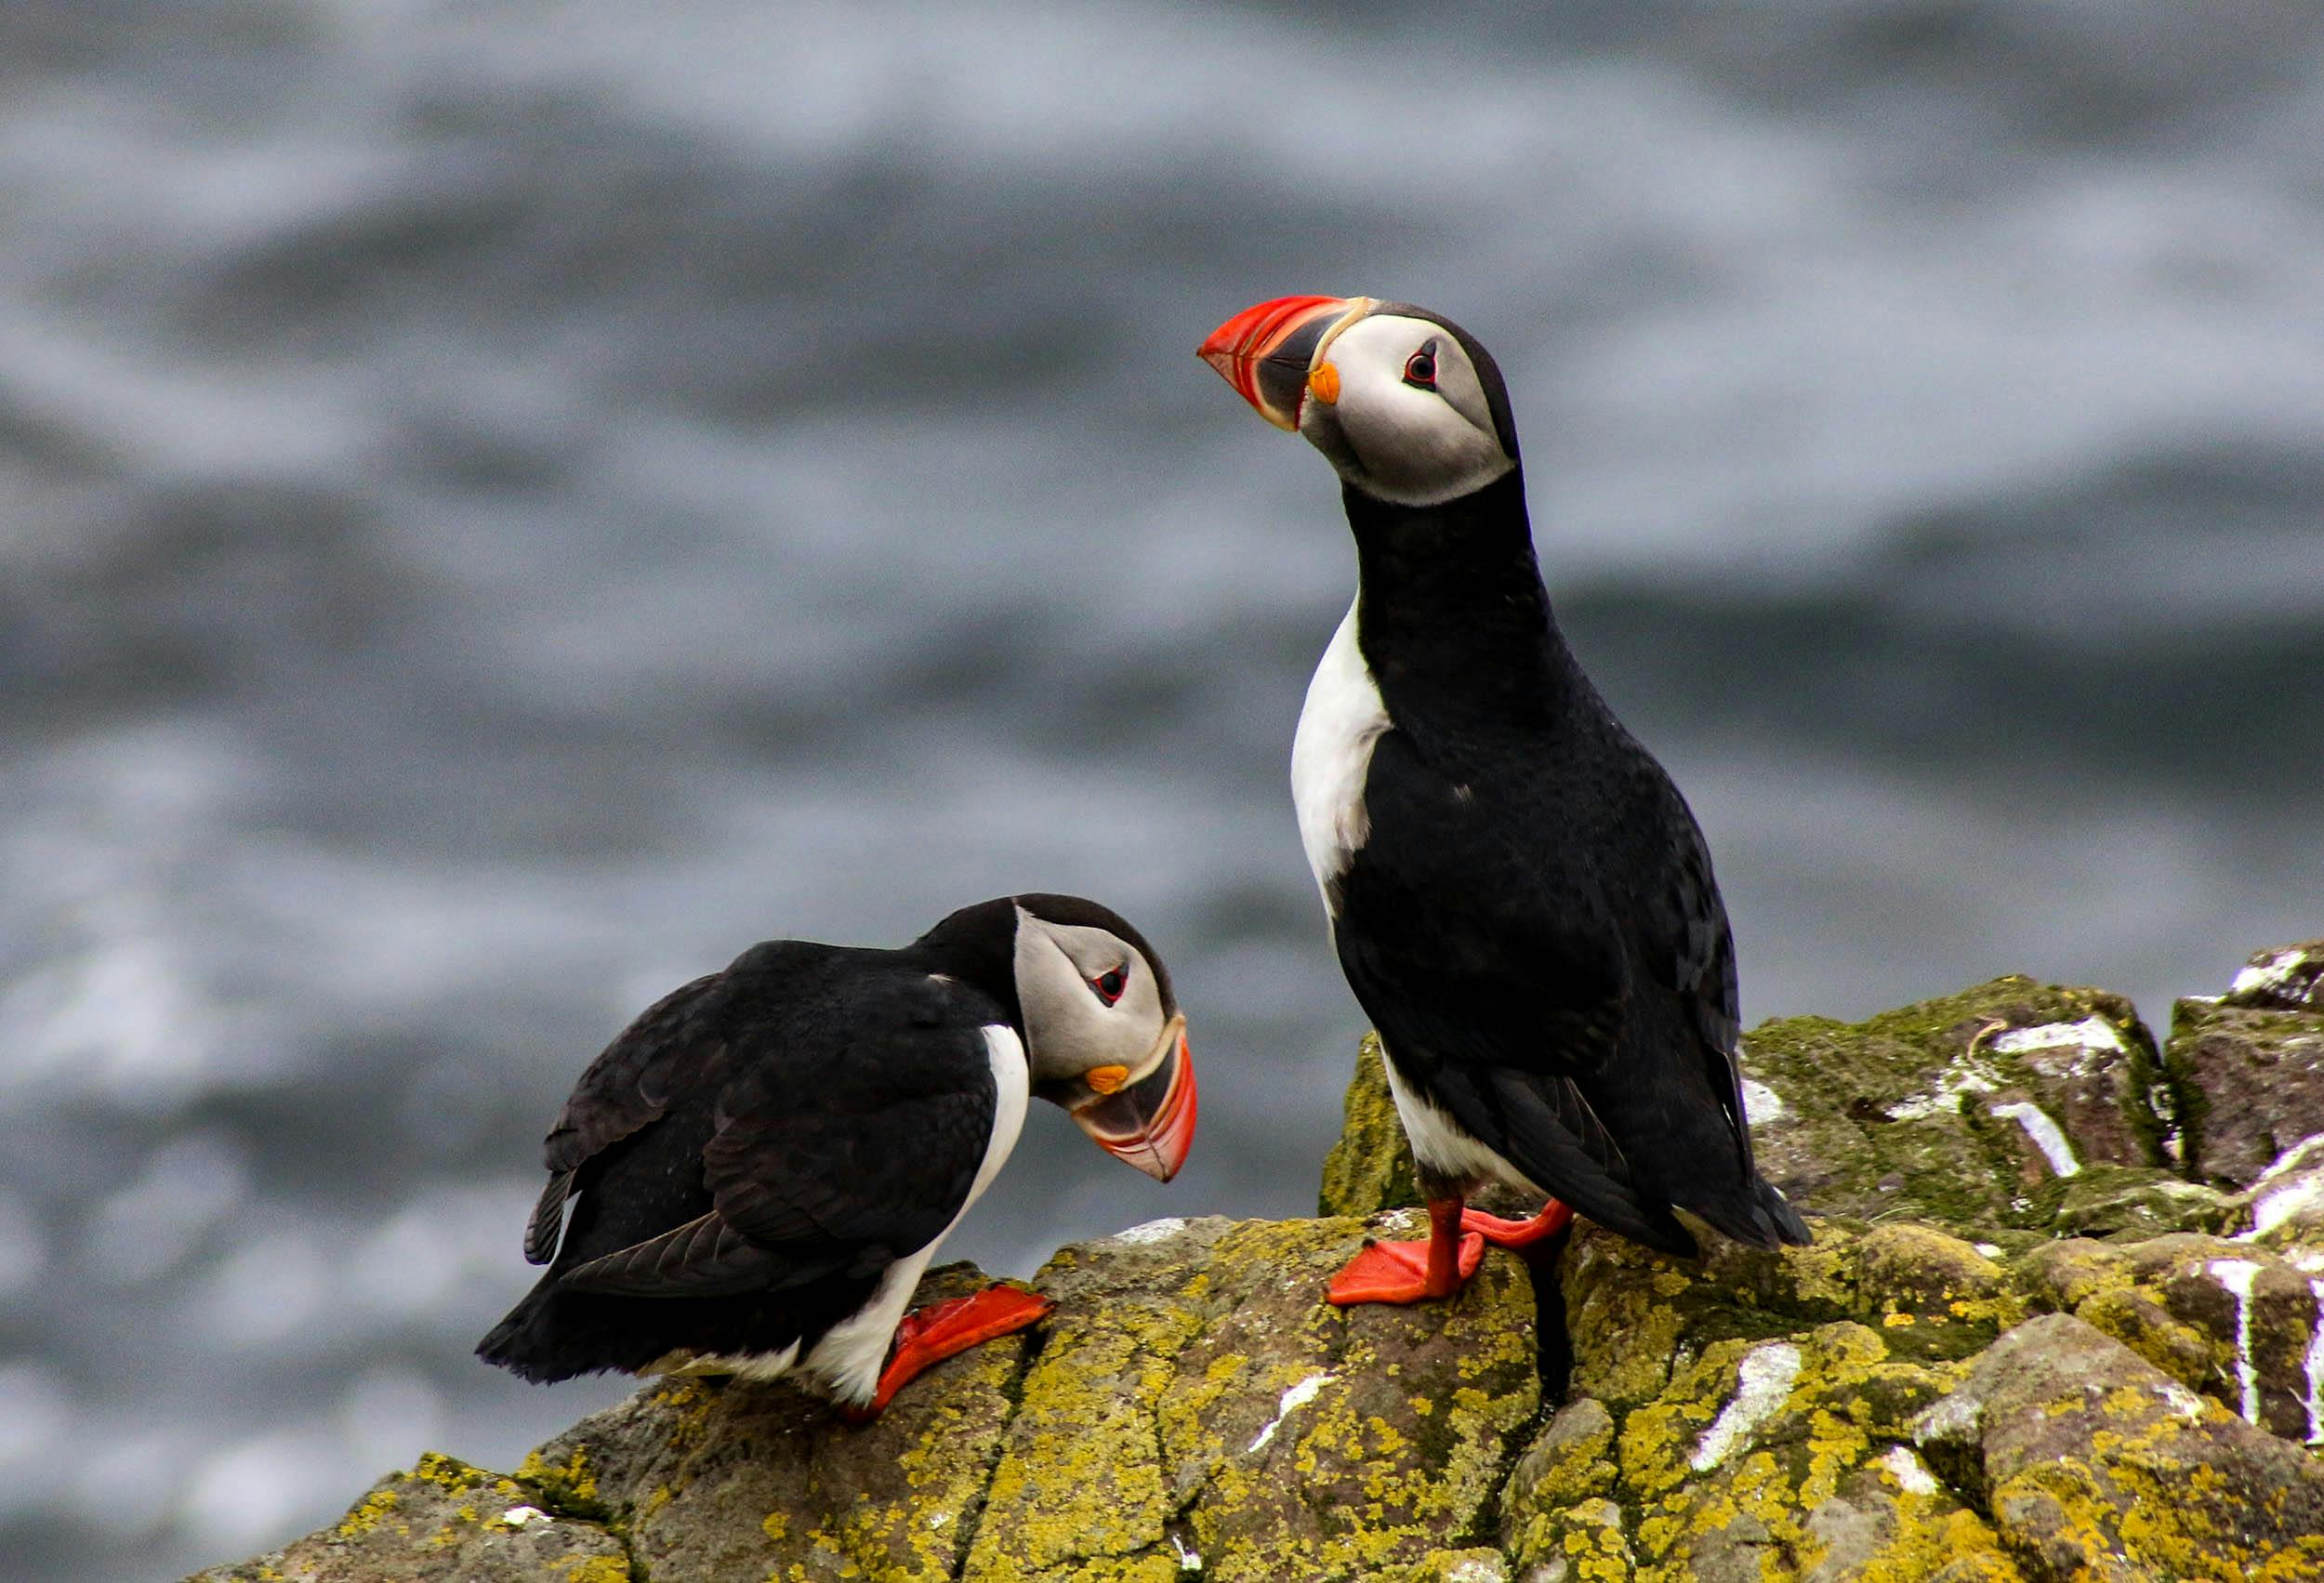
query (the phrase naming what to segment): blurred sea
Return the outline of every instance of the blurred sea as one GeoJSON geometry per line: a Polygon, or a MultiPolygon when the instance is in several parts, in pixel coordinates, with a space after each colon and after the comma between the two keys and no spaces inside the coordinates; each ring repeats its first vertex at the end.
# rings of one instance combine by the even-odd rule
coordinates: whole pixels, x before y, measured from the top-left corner
{"type": "Polygon", "coordinates": [[[1616,706],[1674,770],[1710,832],[1737,927],[1749,1015],[1867,1011],[2007,970],[2130,990],[2159,1020],[2172,995],[2216,989],[2246,951],[2324,929],[2324,13],[2294,1],[1959,0],[1337,7],[766,5],[763,0],[12,0],[0,18],[0,1552],[25,1580],[155,1577],[303,1533],[426,1446],[497,1466],[621,1388],[530,1389],[474,1363],[469,1346],[530,1281],[517,1250],[540,1137],[579,1066],[650,997],[772,934],[896,943],[963,902],[1022,888],[1082,890],[1117,904],[1165,946],[1193,1015],[1206,1125],[1188,1173],[1167,1190],[1116,1167],[1046,1114],[952,1250],[1022,1273],[1056,1244],[1168,1213],[1295,1214],[1309,1206],[1360,1019],[1329,956],[1287,800],[1286,759],[1307,674],[1352,591],[1353,558],[1322,460],[1258,423],[1192,352],[1228,311],[1283,292],[1382,293],[1450,311],[1496,350],[1515,393],[1543,561],[1573,638],[1616,706]]]}

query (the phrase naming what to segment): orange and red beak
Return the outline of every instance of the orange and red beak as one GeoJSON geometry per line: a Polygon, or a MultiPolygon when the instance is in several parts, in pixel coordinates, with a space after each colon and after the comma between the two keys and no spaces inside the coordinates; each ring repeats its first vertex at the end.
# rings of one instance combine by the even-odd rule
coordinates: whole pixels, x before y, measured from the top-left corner
{"type": "Polygon", "coordinates": [[[1159,1181],[1169,1182],[1182,1167],[1195,1135],[1198,1109],[1196,1083],[1182,1015],[1173,1016],[1146,1062],[1144,1075],[1069,1111],[1073,1119],[1102,1149],[1159,1181]]]}
{"type": "Polygon", "coordinates": [[[1372,298],[1293,296],[1259,303],[1229,318],[1198,348],[1198,355],[1212,365],[1261,416],[1282,429],[1296,432],[1313,366],[1335,332],[1372,310],[1372,298]]]}

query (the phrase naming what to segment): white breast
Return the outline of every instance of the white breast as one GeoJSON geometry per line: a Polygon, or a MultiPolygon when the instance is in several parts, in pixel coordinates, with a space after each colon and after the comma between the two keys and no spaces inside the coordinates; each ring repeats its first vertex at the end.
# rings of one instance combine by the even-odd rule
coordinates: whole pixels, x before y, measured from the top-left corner
{"type": "Polygon", "coordinates": [[[1393,1059],[1386,1062],[1386,1076],[1401,1124],[1419,1163],[1436,1174],[1458,1181],[1482,1182],[1497,1181],[1525,1192],[1542,1192],[1504,1158],[1473,1137],[1448,1114],[1405,1086],[1393,1059]]]}
{"type": "Polygon", "coordinates": [[[1356,607],[1353,604],[1328,644],[1312,679],[1296,732],[1291,760],[1291,782],[1302,843],[1312,872],[1330,905],[1329,884],[1346,869],[1351,854],[1364,845],[1369,834],[1363,795],[1375,742],[1391,724],[1380,694],[1362,657],[1356,636],[1356,607]]]}

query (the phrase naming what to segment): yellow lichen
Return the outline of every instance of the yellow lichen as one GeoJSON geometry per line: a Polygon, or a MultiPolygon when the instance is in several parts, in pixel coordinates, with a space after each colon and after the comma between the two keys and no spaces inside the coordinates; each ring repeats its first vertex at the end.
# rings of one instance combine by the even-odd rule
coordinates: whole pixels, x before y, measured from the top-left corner
{"type": "Polygon", "coordinates": [[[553,1464],[544,1459],[538,1451],[528,1452],[518,1467],[515,1478],[537,1491],[545,1503],[553,1509],[586,1511],[602,1510],[597,1484],[586,1447],[576,1445],[561,1463],[553,1464]]]}
{"type": "Polygon", "coordinates": [[[355,1538],[370,1532],[399,1506],[400,1497],[393,1488],[381,1488],[373,1491],[353,1508],[334,1530],[336,1537],[343,1539],[355,1538]]]}
{"type": "Polygon", "coordinates": [[[565,1583],[632,1583],[631,1570],[622,1558],[606,1555],[568,1558],[558,1563],[565,1583]]]}

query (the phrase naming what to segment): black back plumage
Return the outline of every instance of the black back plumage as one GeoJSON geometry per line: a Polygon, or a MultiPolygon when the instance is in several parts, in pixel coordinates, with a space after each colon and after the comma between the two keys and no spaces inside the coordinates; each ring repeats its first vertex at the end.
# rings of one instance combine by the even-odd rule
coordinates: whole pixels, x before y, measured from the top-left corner
{"type": "MultiPolygon", "coordinates": [[[[1729,929],[1700,830],[1661,766],[1617,722],[1557,631],[1535,561],[1519,468],[1480,490],[1442,506],[1410,508],[1344,491],[1361,567],[1357,640],[1393,726],[1374,745],[1363,793],[1369,835],[1332,887],[1335,943],[1348,978],[1406,1083],[1528,1177],[1601,1223],[1667,1252],[1691,1253],[1695,1243],[1670,1210],[1683,1206],[1737,1240],[1764,1246],[1808,1237],[1795,1212],[1756,1175],[1735,1063],[1738,996],[1729,929]]],[[[1504,424],[1507,401],[1489,360],[1464,336],[1504,424]]]]}
{"type": "Polygon", "coordinates": [[[480,1355],[534,1380],[552,1380],[601,1369],[638,1370],[677,1348],[703,1353],[766,1353],[799,1341],[802,1351],[867,1301],[891,1264],[939,1236],[964,1205],[993,1133],[997,1095],[984,1027],[1017,1022],[1005,915],[957,923],[948,937],[890,952],[779,941],[753,947],[722,971],[684,985],[644,1012],[601,1054],[579,1080],[544,1146],[549,1181],[524,1237],[527,1259],[551,1265],[531,1294],[479,1345],[480,1355]]]}

